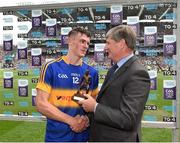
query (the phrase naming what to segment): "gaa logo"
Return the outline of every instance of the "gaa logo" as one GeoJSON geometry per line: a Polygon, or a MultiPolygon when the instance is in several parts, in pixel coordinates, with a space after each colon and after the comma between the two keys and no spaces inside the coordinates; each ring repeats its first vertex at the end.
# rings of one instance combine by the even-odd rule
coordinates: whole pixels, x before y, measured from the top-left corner
{"type": "Polygon", "coordinates": [[[58,77],[62,79],[67,78],[69,77],[65,74],[58,74],[58,77]]]}

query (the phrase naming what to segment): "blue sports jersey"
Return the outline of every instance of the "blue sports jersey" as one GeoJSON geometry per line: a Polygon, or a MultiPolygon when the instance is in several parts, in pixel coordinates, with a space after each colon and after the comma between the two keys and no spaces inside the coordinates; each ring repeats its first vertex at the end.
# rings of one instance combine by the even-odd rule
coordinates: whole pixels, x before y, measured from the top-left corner
{"type": "MultiPolygon", "coordinates": [[[[90,94],[95,97],[98,93],[98,74],[96,70],[83,62],[82,63],[82,64],[78,66],[72,65],[67,63],[66,56],[64,56],[60,58],[47,63],[43,66],[41,70],[41,74],[36,88],[40,89],[46,92],[50,95],[49,100],[49,102],[55,106],[60,110],[63,112],[72,116],[76,116],[78,114],[83,115],[85,114],[84,110],[80,107],[78,103],[74,102],[71,98],[77,91],[79,87],[80,81],[86,71],[89,70],[91,78],[91,80],[89,90],[89,94],[90,94]]],[[[47,142],[74,141],[87,141],[88,139],[88,129],[80,133],[76,133],[72,131],[69,125],[52,119],[47,118],[46,134],[45,141],[47,142]]]]}

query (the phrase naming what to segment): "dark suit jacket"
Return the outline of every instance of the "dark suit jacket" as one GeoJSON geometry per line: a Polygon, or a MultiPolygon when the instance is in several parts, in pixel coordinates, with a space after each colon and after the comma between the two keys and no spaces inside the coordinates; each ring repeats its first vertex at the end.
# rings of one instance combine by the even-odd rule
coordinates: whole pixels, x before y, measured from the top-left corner
{"type": "Polygon", "coordinates": [[[150,88],[150,79],[148,74],[144,67],[140,64],[136,56],[131,57],[125,64],[116,71],[110,79],[109,71],[98,95],[97,99],[98,105],[95,112],[92,121],[91,119],[90,132],[90,136],[89,141],[100,141],[107,142],[109,141],[114,142],[118,141],[119,142],[129,142],[131,141],[136,142],[137,139],[138,129],[139,128],[145,104],[147,100],[150,88]]]}

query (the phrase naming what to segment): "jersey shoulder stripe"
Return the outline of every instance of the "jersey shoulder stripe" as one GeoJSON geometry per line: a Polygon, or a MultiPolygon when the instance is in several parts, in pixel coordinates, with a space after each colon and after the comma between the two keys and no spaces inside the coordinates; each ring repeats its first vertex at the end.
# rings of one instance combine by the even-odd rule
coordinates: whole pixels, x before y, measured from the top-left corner
{"type": "Polygon", "coordinates": [[[39,82],[43,82],[44,80],[46,70],[49,65],[55,62],[61,61],[62,60],[61,56],[60,58],[58,58],[54,60],[48,62],[44,65],[42,67],[40,76],[39,81],[39,82]]]}

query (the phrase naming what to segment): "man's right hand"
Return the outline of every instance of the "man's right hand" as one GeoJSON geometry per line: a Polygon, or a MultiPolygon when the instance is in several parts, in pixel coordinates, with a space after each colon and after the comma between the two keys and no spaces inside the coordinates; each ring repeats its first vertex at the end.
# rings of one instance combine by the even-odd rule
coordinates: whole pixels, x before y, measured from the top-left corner
{"type": "Polygon", "coordinates": [[[69,123],[69,124],[71,128],[74,132],[81,132],[85,130],[89,125],[89,120],[87,116],[81,115],[83,116],[77,115],[76,116],[72,118],[72,119],[69,123]]]}

